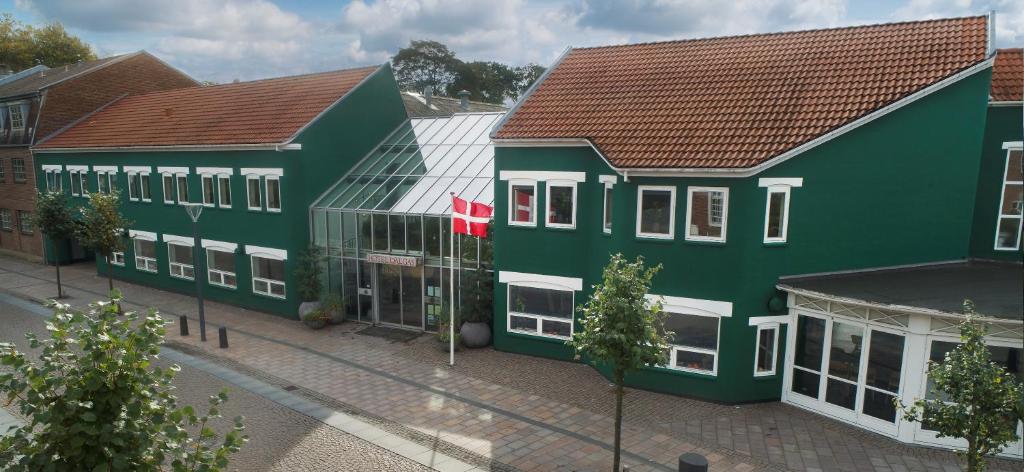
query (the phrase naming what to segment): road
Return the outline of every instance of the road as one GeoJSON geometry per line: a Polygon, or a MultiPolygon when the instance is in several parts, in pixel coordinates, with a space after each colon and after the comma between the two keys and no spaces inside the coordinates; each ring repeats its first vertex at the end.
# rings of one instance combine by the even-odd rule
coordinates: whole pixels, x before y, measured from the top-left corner
{"type": "MultiPolygon", "coordinates": [[[[249,392],[200,370],[184,365],[174,382],[180,405],[192,405],[203,412],[208,397],[228,387],[230,400],[222,409],[224,417],[223,426],[228,427],[231,419],[240,414],[245,417],[246,433],[250,439],[240,452],[231,457],[230,470],[262,471],[427,471],[431,469],[313,419],[284,406],[249,392]]],[[[45,335],[44,318],[0,299],[0,342],[14,342],[22,352],[33,355],[23,335],[32,331],[41,337],[45,335]]],[[[168,362],[160,361],[166,366],[168,362]]]]}

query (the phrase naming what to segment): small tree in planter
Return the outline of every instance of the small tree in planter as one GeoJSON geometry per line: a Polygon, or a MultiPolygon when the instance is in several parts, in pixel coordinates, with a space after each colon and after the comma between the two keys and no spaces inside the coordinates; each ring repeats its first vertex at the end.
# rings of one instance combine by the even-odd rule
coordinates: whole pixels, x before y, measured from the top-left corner
{"type": "Polygon", "coordinates": [[[303,301],[299,308],[299,318],[305,320],[308,314],[321,308],[320,298],[322,287],[322,271],[320,252],[319,248],[311,245],[304,250],[299,258],[295,274],[297,282],[297,289],[303,301]]]}
{"type": "Polygon", "coordinates": [[[961,438],[967,441],[967,449],[956,452],[967,462],[967,472],[980,472],[986,469],[985,456],[995,453],[1018,439],[1016,431],[1018,421],[1024,418],[1024,386],[1004,368],[991,360],[991,352],[983,341],[988,329],[982,324],[977,322],[974,304],[969,300],[964,302],[965,319],[960,325],[960,336],[962,343],[946,355],[942,363],[929,362],[928,377],[933,383],[938,397],[933,399],[918,399],[908,408],[895,400],[907,420],[925,422],[937,431],[939,437],[961,438]]]}
{"type": "MultiPolygon", "coordinates": [[[[48,237],[56,248],[58,243],[74,237],[76,228],[74,219],[65,194],[61,192],[38,192],[34,222],[35,226],[48,237]]],[[[56,270],[57,290],[57,298],[63,298],[60,268],[60,254],[55,252],[53,257],[56,270]]]]}
{"type": "Polygon", "coordinates": [[[342,323],[345,319],[345,299],[338,294],[334,293],[330,293],[325,296],[321,302],[321,308],[328,316],[330,323],[342,323]]]}
{"type": "Polygon", "coordinates": [[[462,285],[462,311],[464,321],[460,327],[460,333],[464,344],[470,348],[486,347],[490,342],[491,338],[490,324],[493,314],[493,273],[487,270],[484,265],[476,270],[463,272],[462,285]]]}
{"type": "Polygon", "coordinates": [[[89,205],[80,208],[81,216],[80,223],[77,228],[77,236],[83,245],[104,258],[107,268],[108,288],[113,292],[112,271],[112,266],[111,262],[114,252],[123,252],[125,246],[124,233],[132,223],[124,218],[120,211],[120,196],[116,190],[109,193],[88,193],[89,205]]]}
{"type": "Polygon", "coordinates": [[[579,307],[581,330],[574,332],[573,336],[567,343],[577,351],[577,357],[584,356],[593,363],[605,363],[612,368],[616,402],[613,471],[619,471],[620,465],[622,409],[624,390],[624,378],[627,373],[644,367],[666,365],[668,358],[669,343],[673,334],[664,332],[664,318],[660,302],[650,303],[646,298],[652,279],[661,267],[645,268],[642,256],[634,262],[628,262],[619,254],[615,254],[604,270],[602,283],[594,286],[594,291],[585,305],[579,307]]]}
{"type": "MultiPolygon", "coordinates": [[[[443,304],[441,308],[441,312],[438,316],[438,327],[437,338],[444,352],[449,352],[450,346],[450,331],[451,309],[449,304],[443,304]]],[[[460,331],[456,330],[454,344],[457,352],[460,346],[461,338],[460,331]]],[[[457,307],[454,312],[454,321],[457,327],[461,320],[461,312],[457,307]]]]}

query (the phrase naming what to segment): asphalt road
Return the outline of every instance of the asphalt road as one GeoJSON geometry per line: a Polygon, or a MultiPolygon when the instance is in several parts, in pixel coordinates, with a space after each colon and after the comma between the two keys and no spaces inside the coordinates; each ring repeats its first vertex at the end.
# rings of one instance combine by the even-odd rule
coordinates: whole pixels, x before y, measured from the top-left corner
{"type": "MultiPolygon", "coordinates": [[[[222,407],[224,428],[230,427],[230,419],[238,415],[245,416],[246,434],[251,438],[240,452],[231,457],[230,469],[248,471],[427,471],[431,469],[392,453],[373,444],[340,431],[286,407],[256,395],[197,369],[182,365],[181,370],[174,383],[180,405],[192,404],[197,410],[204,411],[207,398],[225,388],[229,389],[229,402],[222,407]]],[[[0,299],[0,341],[15,343],[21,351],[32,355],[23,334],[31,331],[42,337],[45,333],[44,318],[7,303],[0,299]]]]}

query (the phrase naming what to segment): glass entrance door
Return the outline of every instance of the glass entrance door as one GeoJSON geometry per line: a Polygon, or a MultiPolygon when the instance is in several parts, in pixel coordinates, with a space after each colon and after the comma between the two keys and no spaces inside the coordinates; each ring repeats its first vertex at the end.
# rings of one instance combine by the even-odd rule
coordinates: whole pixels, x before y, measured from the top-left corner
{"type": "Polygon", "coordinates": [[[359,311],[358,320],[366,322],[374,322],[374,291],[373,291],[375,275],[375,265],[361,261],[359,262],[358,285],[358,307],[359,311]]]}
{"type": "Polygon", "coordinates": [[[402,292],[401,267],[392,265],[377,264],[378,282],[378,310],[377,315],[379,323],[402,326],[402,301],[401,296],[402,292]]]}
{"type": "Polygon", "coordinates": [[[402,326],[412,328],[422,328],[423,324],[422,267],[401,267],[401,278],[402,290],[401,294],[402,314],[402,326]]]}
{"type": "Polygon", "coordinates": [[[423,329],[423,290],[422,286],[423,272],[423,267],[408,267],[396,265],[380,264],[365,264],[376,272],[374,288],[375,304],[374,323],[406,328],[423,329]]]}

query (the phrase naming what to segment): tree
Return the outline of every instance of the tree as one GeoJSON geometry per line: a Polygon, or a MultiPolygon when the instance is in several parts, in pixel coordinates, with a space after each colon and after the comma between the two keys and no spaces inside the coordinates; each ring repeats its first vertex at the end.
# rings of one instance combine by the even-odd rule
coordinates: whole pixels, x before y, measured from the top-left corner
{"type": "Polygon", "coordinates": [[[80,223],[77,228],[77,236],[83,246],[93,250],[98,255],[103,256],[107,267],[107,274],[109,291],[113,289],[111,260],[114,252],[124,252],[124,232],[132,223],[125,219],[120,212],[121,198],[116,190],[109,193],[103,193],[97,192],[89,194],[89,204],[79,209],[81,213],[80,223]]]}
{"type": "Polygon", "coordinates": [[[424,40],[413,40],[408,47],[400,49],[392,59],[392,64],[399,87],[404,90],[422,90],[428,86],[438,92],[445,91],[455,78],[456,74],[455,69],[459,62],[454,53],[445,45],[436,41],[424,40]]]}
{"type": "Polygon", "coordinates": [[[578,308],[580,330],[575,332],[568,343],[577,352],[577,358],[584,357],[595,365],[604,363],[611,367],[615,391],[616,406],[613,471],[618,471],[620,466],[622,414],[622,404],[624,392],[624,378],[627,373],[649,366],[665,365],[668,360],[669,343],[673,334],[664,332],[664,318],[661,302],[649,302],[646,297],[652,280],[661,267],[646,268],[642,257],[638,257],[635,262],[627,262],[620,253],[612,256],[609,263],[604,269],[602,283],[595,286],[592,294],[584,305],[578,308]]]}
{"type": "Polygon", "coordinates": [[[50,67],[57,67],[82,61],[97,59],[91,47],[79,38],[68,34],[61,23],[55,22],[39,27],[24,24],[16,20],[9,14],[4,14],[0,19],[0,65],[6,66],[15,72],[41,64],[50,67]]]}
{"type": "Polygon", "coordinates": [[[178,407],[172,384],[179,367],[175,365],[165,369],[155,365],[164,339],[166,321],[153,309],[141,318],[131,311],[121,318],[116,307],[121,296],[115,292],[109,301],[92,303],[88,312],[72,311],[69,305],[53,303],[54,315],[47,324],[49,339],[40,339],[30,332],[26,336],[32,349],[41,349],[38,363],[30,361],[10,343],[0,343],[0,391],[7,404],[16,401],[21,412],[30,421],[0,440],[0,469],[14,471],[60,470],[113,471],[159,471],[168,463],[174,472],[226,470],[230,454],[237,452],[246,441],[241,417],[235,418],[233,427],[220,442],[210,425],[212,421],[220,417],[219,408],[227,399],[226,390],[210,398],[206,414],[198,414],[192,406],[178,407]]]}
{"type": "Polygon", "coordinates": [[[455,67],[455,77],[453,81],[447,88],[447,96],[456,97],[459,91],[464,90],[469,91],[471,100],[502,105],[515,89],[518,77],[514,69],[502,63],[486,61],[467,62],[459,62],[455,67]]]}
{"type": "MultiPolygon", "coordinates": [[[[56,249],[58,243],[74,237],[75,231],[75,222],[68,204],[66,195],[62,192],[38,192],[34,223],[39,230],[50,239],[56,249]]],[[[60,272],[60,254],[53,254],[54,264],[56,268],[58,299],[63,297],[60,272]]]]}
{"type": "Polygon", "coordinates": [[[323,260],[320,249],[314,245],[310,245],[301,253],[298,262],[295,273],[298,291],[303,301],[308,302],[314,302],[319,300],[322,289],[323,280],[322,276],[323,272],[323,260]]]}
{"type": "Polygon", "coordinates": [[[1024,386],[1001,366],[992,361],[990,352],[984,341],[988,328],[977,321],[974,304],[968,300],[964,302],[965,320],[959,325],[961,344],[947,354],[942,363],[930,362],[927,376],[935,386],[934,399],[917,399],[909,408],[896,401],[908,421],[926,422],[938,432],[939,437],[961,438],[967,441],[967,449],[956,451],[966,462],[968,472],[983,472],[986,467],[985,456],[997,452],[1009,443],[1018,440],[1016,432],[1017,423],[1024,418],[1024,386]]]}
{"type": "Polygon", "coordinates": [[[515,69],[516,80],[515,85],[511,90],[510,99],[516,101],[542,76],[546,69],[544,67],[534,63],[526,64],[515,69]]]}

